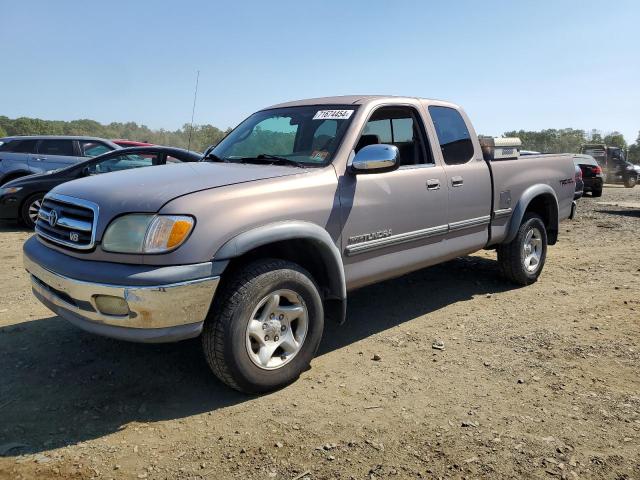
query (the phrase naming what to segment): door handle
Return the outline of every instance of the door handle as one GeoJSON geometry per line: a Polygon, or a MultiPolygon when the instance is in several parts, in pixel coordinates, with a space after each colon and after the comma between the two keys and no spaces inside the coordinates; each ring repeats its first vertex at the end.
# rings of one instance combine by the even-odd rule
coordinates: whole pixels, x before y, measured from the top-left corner
{"type": "Polygon", "coordinates": [[[35,161],[45,161],[48,159],[44,158],[37,157],[36,156],[35,161]]]}
{"type": "Polygon", "coordinates": [[[428,179],[426,183],[427,190],[436,190],[440,189],[440,181],[437,179],[428,179]]]}
{"type": "Polygon", "coordinates": [[[451,183],[452,187],[458,187],[463,186],[464,180],[463,182],[463,177],[459,176],[455,176],[451,178],[451,183]]]}

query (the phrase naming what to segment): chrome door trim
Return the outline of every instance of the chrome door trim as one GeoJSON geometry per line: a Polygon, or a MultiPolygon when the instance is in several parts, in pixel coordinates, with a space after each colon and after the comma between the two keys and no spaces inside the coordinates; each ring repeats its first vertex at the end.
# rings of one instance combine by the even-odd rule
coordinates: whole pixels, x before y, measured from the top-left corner
{"type": "Polygon", "coordinates": [[[489,224],[491,219],[490,215],[485,215],[487,216],[478,217],[456,222],[454,222],[449,224],[449,231],[457,231],[468,228],[472,228],[478,226],[489,224]]]}
{"type": "Polygon", "coordinates": [[[493,214],[493,218],[496,219],[508,216],[512,213],[512,208],[503,208],[505,209],[500,209],[494,210],[493,214]]]}
{"type": "Polygon", "coordinates": [[[446,234],[452,231],[457,231],[489,224],[491,219],[491,215],[478,217],[448,224],[394,235],[387,237],[372,240],[349,245],[345,249],[345,255],[351,256],[387,247],[446,234]]]}
{"type": "Polygon", "coordinates": [[[390,246],[393,246],[408,242],[446,234],[449,229],[447,224],[434,227],[398,234],[387,237],[359,243],[346,246],[345,255],[350,256],[367,252],[390,246]]]}

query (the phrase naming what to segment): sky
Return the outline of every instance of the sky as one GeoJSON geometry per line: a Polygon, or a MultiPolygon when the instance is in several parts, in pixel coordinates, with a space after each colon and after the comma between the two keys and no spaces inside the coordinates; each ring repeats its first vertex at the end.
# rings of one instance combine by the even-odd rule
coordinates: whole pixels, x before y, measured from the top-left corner
{"type": "Polygon", "coordinates": [[[0,0],[0,115],[65,120],[88,118],[102,122],[133,121],[155,128],[175,129],[190,121],[196,73],[200,73],[194,122],[224,128],[235,125],[254,111],[274,103],[302,98],[348,94],[389,94],[444,99],[462,105],[480,134],[495,135],[515,129],[572,128],[622,131],[628,142],[634,142],[640,129],[640,2],[636,0],[597,1],[580,0],[482,1],[335,0],[319,1],[165,1],[151,0],[97,2],[63,1],[0,0]]]}

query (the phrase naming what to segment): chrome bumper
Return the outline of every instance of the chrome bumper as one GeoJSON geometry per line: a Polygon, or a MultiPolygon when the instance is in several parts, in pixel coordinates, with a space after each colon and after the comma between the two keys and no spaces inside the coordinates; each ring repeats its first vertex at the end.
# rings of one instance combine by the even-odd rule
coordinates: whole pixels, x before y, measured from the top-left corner
{"type": "Polygon", "coordinates": [[[55,313],[84,329],[99,334],[127,340],[151,342],[173,341],[196,336],[200,333],[219,282],[219,277],[211,277],[157,286],[132,286],[110,285],[80,281],[57,274],[44,268],[32,261],[25,254],[24,265],[31,277],[32,288],[37,298],[55,313]],[[127,315],[112,315],[101,312],[95,300],[100,294],[126,300],[129,311],[127,315]]]}

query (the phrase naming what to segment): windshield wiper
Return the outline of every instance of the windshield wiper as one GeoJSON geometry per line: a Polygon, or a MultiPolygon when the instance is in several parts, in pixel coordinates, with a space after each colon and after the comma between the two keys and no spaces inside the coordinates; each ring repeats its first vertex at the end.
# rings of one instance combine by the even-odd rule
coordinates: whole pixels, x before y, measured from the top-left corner
{"type": "Polygon", "coordinates": [[[202,157],[201,161],[220,162],[227,162],[229,161],[216,155],[211,152],[208,152],[202,157]]]}
{"type": "Polygon", "coordinates": [[[266,154],[261,154],[251,157],[245,157],[239,158],[234,160],[244,163],[256,163],[283,164],[290,165],[302,168],[307,168],[303,163],[284,157],[274,155],[266,154]]]}

